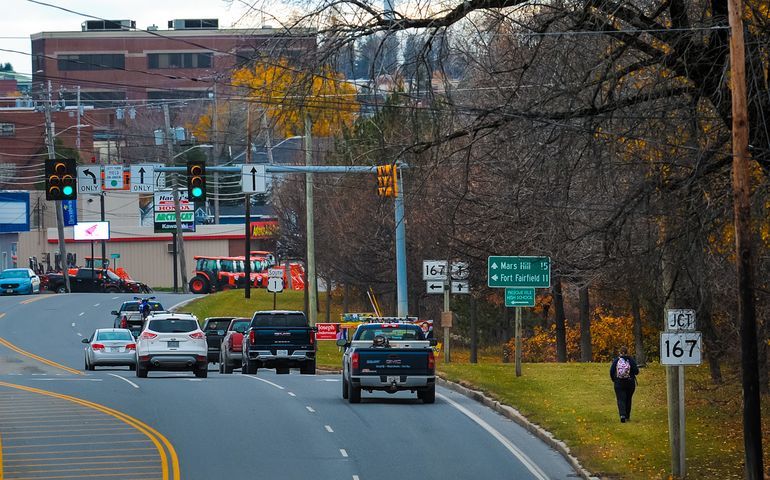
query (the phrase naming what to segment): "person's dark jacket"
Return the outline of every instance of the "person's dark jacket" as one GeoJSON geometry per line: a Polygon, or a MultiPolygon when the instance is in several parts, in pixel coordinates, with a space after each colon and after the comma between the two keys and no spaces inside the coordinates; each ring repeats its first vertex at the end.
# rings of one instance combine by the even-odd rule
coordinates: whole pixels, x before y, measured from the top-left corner
{"type": "Polygon", "coordinates": [[[613,382],[618,383],[631,383],[635,382],[635,378],[639,373],[639,369],[637,364],[634,358],[628,355],[624,355],[615,358],[612,363],[610,369],[610,376],[613,382]],[[616,372],[618,359],[621,357],[628,361],[631,367],[630,370],[630,378],[624,379],[617,378],[616,372]]]}

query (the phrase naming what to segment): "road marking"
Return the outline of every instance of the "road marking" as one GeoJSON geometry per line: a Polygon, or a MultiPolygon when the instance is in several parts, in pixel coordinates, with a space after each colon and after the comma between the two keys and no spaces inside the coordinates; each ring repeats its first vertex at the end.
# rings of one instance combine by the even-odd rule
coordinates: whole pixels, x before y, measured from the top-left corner
{"type": "Polygon", "coordinates": [[[100,304],[98,303],[93,305],[95,307],[99,307],[100,304]]]}
{"type": "Polygon", "coordinates": [[[78,332],[77,335],[81,337],[84,336],[82,334],[78,332]]]}
{"type": "Polygon", "coordinates": [[[497,430],[475,414],[461,405],[441,394],[436,395],[445,401],[476,423],[490,434],[496,439],[508,450],[537,478],[541,480],[548,480],[548,476],[523,452],[497,430]]]}
{"type": "Polygon", "coordinates": [[[26,304],[24,305],[37,301],[47,298],[48,298],[48,295],[44,296],[35,297],[21,301],[20,304],[26,304]]]}
{"type": "Polygon", "coordinates": [[[81,316],[82,316],[86,313],[84,312],[82,312],[78,315],[81,316]]]}
{"type": "Polygon", "coordinates": [[[3,453],[2,442],[2,438],[0,435],[0,479],[4,478],[3,471],[3,453]]]}
{"type": "MultiPolygon", "coordinates": [[[[102,405],[75,397],[30,387],[0,381],[0,386],[16,389],[28,392],[66,400],[82,406],[96,410],[113,417],[137,429],[150,439],[155,446],[160,456],[162,475],[162,480],[180,480],[180,473],[178,457],[173,447],[166,437],[150,426],[121,412],[102,405]],[[169,467],[172,471],[169,477],[169,467]]],[[[77,445],[77,441],[64,444],[54,444],[49,446],[77,445]]],[[[116,441],[110,443],[136,443],[136,441],[116,441]]],[[[47,445],[33,445],[34,448],[39,448],[47,445]]]]}
{"type": "Polygon", "coordinates": [[[130,384],[131,385],[135,388],[141,388],[137,384],[133,382],[122,376],[115,374],[110,373],[109,375],[122,380],[130,384]]]}
{"type": "Polygon", "coordinates": [[[80,375],[84,375],[81,371],[73,369],[31,353],[24,350],[16,346],[4,339],[0,337],[0,344],[5,346],[10,349],[22,355],[32,359],[37,360],[43,363],[53,367],[58,368],[73,374],[80,375]]]}
{"type": "Polygon", "coordinates": [[[293,397],[297,397],[295,396],[297,395],[292,392],[287,392],[288,394],[289,395],[293,397]]]}
{"type": "Polygon", "coordinates": [[[338,382],[341,380],[337,379],[321,379],[316,381],[323,382],[338,382]]]}
{"type": "Polygon", "coordinates": [[[0,318],[1,320],[4,316],[5,318],[6,313],[0,313],[0,318]]]}
{"type": "Polygon", "coordinates": [[[35,378],[30,380],[43,381],[87,381],[98,382],[102,381],[102,379],[80,378],[35,378]]]}
{"type": "Polygon", "coordinates": [[[304,407],[311,413],[315,413],[315,411],[312,407],[308,406],[304,407]]]}
{"type": "Polygon", "coordinates": [[[357,475],[353,475],[352,478],[352,480],[359,480],[359,476],[357,475]]]}
{"type": "Polygon", "coordinates": [[[261,381],[281,390],[282,390],[286,389],[284,387],[272,382],[262,378],[255,376],[250,375],[246,375],[246,377],[252,378],[256,380],[261,381]]]}
{"type": "Polygon", "coordinates": [[[187,379],[187,381],[196,382],[200,382],[204,380],[196,378],[190,378],[192,379],[187,379]]]}
{"type": "Polygon", "coordinates": [[[327,425],[325,425],[325,430],[326,428],[327,432],[332,433],[334,432],[331,426],[327,425]]]}
{"type": "Polygon", "coordinates": [[[340,452],[343,457],[347,458],[348,456],[348,454],[346,450],[344,449],[340,449],[340,452]]]}
{"type": "Polygon", "coordinates": [[[76,325],[76,323],[74,322],[70,325],[73,327],[77,326],[76,325]]]}
{"type": "Polygon", "coordinates": [[[116,296],[111,298],[114,300],[115,299],[121,298],[118,296],[116,296]]]}

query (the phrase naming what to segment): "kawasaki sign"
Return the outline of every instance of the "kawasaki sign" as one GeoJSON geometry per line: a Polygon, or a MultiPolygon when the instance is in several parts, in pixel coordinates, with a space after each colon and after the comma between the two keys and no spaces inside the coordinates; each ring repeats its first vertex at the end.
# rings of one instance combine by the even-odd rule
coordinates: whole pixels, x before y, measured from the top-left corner
{"type": "MultiPolygon", "coordinates": [[[[172,191],[156,191],[154,194],[154,230],[157,233],[171,233],[176,232],[176,218],[172,191]]],[[[180,189],[179,193],[180,201],[180,212],[182,232],[195,232],[194,204],[188,201],[186,191],[180,189]]]]}

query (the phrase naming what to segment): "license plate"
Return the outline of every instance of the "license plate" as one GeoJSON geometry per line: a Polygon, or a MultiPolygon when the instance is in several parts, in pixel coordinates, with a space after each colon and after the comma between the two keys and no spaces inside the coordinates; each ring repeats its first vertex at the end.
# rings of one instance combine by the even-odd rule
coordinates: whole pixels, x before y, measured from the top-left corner
{"type": "Polygon", "coordinates": [[[13,293],[13,289],[8,289],[7,288],[6,293],[13,293]]]}
{"type": "Polygon", "coordinates": [[[281,356],[285,357],[288,356],[288,350],[277,350],[277,356],[281,356]]]}
{"type": "Polygon", "coordinates": [[[179,346],[179,341],[168,341],[167,344],[168,344],[168,348],[178,348],[179,346]]]}
{"type": "Polygon", "coordinates": [[[114,352],[118,352],[120,351],[120,347],[111,347],[111,351],[114,352]]]}
{"type": "Polygon", "coordinates": [[[391,384],[393,383],[397,383],[399,379],[399,377],[397,376],[387,376],[387,383],[391,384]]]}

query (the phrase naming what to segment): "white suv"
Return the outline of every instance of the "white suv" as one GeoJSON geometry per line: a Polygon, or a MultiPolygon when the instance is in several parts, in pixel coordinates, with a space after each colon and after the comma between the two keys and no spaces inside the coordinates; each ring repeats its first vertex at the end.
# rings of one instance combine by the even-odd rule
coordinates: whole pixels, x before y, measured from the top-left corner
{"type": "Polygon", "coordinates": [[[208,368],[206,336],[200,328],[197,318],[190,314],[159,313],[151,315],[145,321],[141,332],[136,343],[136,377],[146,377],[149,370],[192,370],[196,377],[203,378],[207,377],[208,368]]]}

